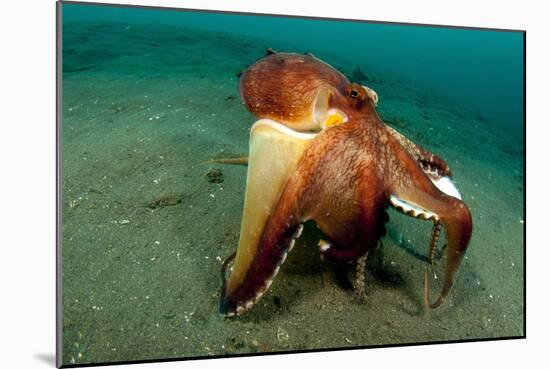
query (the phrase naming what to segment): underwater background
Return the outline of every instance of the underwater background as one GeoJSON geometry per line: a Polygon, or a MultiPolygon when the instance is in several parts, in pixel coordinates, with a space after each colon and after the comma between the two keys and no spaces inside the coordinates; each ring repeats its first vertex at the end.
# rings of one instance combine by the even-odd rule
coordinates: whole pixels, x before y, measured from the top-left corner
{"type": "MultiPolygon", "coordinates": [[[[63,3],[62,8],[62,118],[61,123],[62,187],[62,258],[63,364],[73,364],[206,356],[522,336],[524,332],[524,33],[516,32],[151,9],[63,3]],[[246,179],[246,167],[207,163],[212,158],[246,156],[249,130],[255,119],[240,102],[237,74],[266,53],[266,47],[280,51],[309,52],[379,93],[378,111],[384,121],[424,147],[446,159],[474,219],[472,241],[446,305],[432,312],[424,308],[422,286],[431,225],[390,210],[389,233],[378,250],[368,257],[367,298],[358,298],[350,286],[353,269],[337,268],[320,260],[316,241],[321,237],[314,224],[309,223],[268,292],[251,311],[238,318],[225,318],[218,313],[221,263],[237,248],[246,179]]],[[[431,286],[436,291],[442,265],[435,266],[431,286]]]]}

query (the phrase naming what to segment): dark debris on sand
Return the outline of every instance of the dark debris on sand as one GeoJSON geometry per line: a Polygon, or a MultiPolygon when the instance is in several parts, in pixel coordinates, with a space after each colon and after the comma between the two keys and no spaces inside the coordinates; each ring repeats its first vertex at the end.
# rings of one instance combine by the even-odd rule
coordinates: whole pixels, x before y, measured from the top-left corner
{"type": "Polygon", "coordinates": [[[174,194],[169,194],[165,195],[162,195],[155,198],[151,201],[148,203],[147,207],[150,209],[155,209],[164,207],[169,206],[174,206],[179,204],[183,202],[183,197],[182,195],[174,194]]]}
{"type": "Polygon", "coordinates": [[[224,179],[223,176],[223,172],[219,169],[210,169],[206,174],[206,175],[208,182],[213,183],[223,183],[224,179]]]}

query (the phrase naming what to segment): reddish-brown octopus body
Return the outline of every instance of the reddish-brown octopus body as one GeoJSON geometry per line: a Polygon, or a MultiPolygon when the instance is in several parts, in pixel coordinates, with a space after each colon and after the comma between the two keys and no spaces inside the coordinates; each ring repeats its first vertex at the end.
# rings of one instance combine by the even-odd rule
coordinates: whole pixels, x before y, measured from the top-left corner
{"type": "Polygon", "coordinates": [[[247,69],[240,81],[241,96],[246,106],[259,120],[251,129],[249,161],[245,204],[239,246],[229,275],[222,288],[220,311],[227,315],[239,314],[252,307],[267,290],[306,222],[313,219],[327,238],[319,243],[323,259],[338,262],[352,262],[365,257],[385,233],[385,209],[390,205],[412,216],[434,221],[434,241],[438,237],[441,224],[445,227],[447,239],[447,262],[442,291],[435,303],[426,302],[432,309],[442,304],[450,290],[470,240],[472,229],[471,214],[450,180],[450,169],[444,161],[411,141],[384,123],[376,112],[377,95],[371,89],[351,82],[341,73],[313,56],[276,52],[261,59],[247,69]]]}

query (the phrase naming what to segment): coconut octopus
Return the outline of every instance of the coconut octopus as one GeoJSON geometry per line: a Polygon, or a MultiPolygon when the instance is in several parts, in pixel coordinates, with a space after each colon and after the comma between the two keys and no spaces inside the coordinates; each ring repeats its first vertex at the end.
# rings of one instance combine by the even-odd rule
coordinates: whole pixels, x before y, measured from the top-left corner
{"type": "Polygon", "coordinates": [[[251,128],[249,146],[248,167],[243,217],[237,251],[227,259],[222,270],[223,287],[221,292],[220,313],[230,316],[238,315],[250,309],[268,289],[307,221],[314,220],[324,236],[319,245],[322,260],[343,263],[357,262],[358,271],[364,272],[367,255],[385,234],[386,208],[391,206],[412,217],[433,221],[433,230],[428,257],[431,262],[442,225],[445,229],[447,240],[447,258],[442,289],[436,301],[430,304],[427,271],[424,282],[424,296],[427,307],[436,308],[444,302],[450,291],[468,246],[472,232],[472,220],[470,212],[453,183],[450,169],[444,160],[411,141],[381,120],[376,110],[378,96],[372,89],[349,81],[347,77],[329,65],[310,54],[280,53],[269,51],[266,56],[255,62],[240,77],[240,95],[247,109],[259,119],[251,128]]]}

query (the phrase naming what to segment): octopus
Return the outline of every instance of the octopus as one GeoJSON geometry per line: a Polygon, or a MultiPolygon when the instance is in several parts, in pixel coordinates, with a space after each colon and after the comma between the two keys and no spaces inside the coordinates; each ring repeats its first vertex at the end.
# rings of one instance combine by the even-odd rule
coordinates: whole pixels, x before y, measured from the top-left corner
{"type": "Polygon", "coordinates": [[[223,264],[220,312],[228,316],[239,315],[251,309],[267,291],[287,256],[302,233],[304,222],[315,221],[323,236],[318,245],[322,260],[339,263],[356,263],[358,275],[364,272],[368,254],[385,234],[386,212],[390,206],[410,216],[434,222],[428,257],[431,262],[442,226],[447,239],[446,262],[441,292],[435,302],[430,302],[427,270],[424,279],[424,297],[427,307],[434,309],[443,304],[451,289],[470,241],[472,230],[471,215],[452,179],[450,168],[444,160],[418,145],[382,121],[376,110],[378,99],[376,92],[368,87],[349,81],[345,75],[311,54],[278,53],[268,50],[267,55],[257,61],[241,74],[239,82],[240,94],[245,106],[257,119],[250,132],[248,163],[245,199],[238,248],[223,264]]]}

